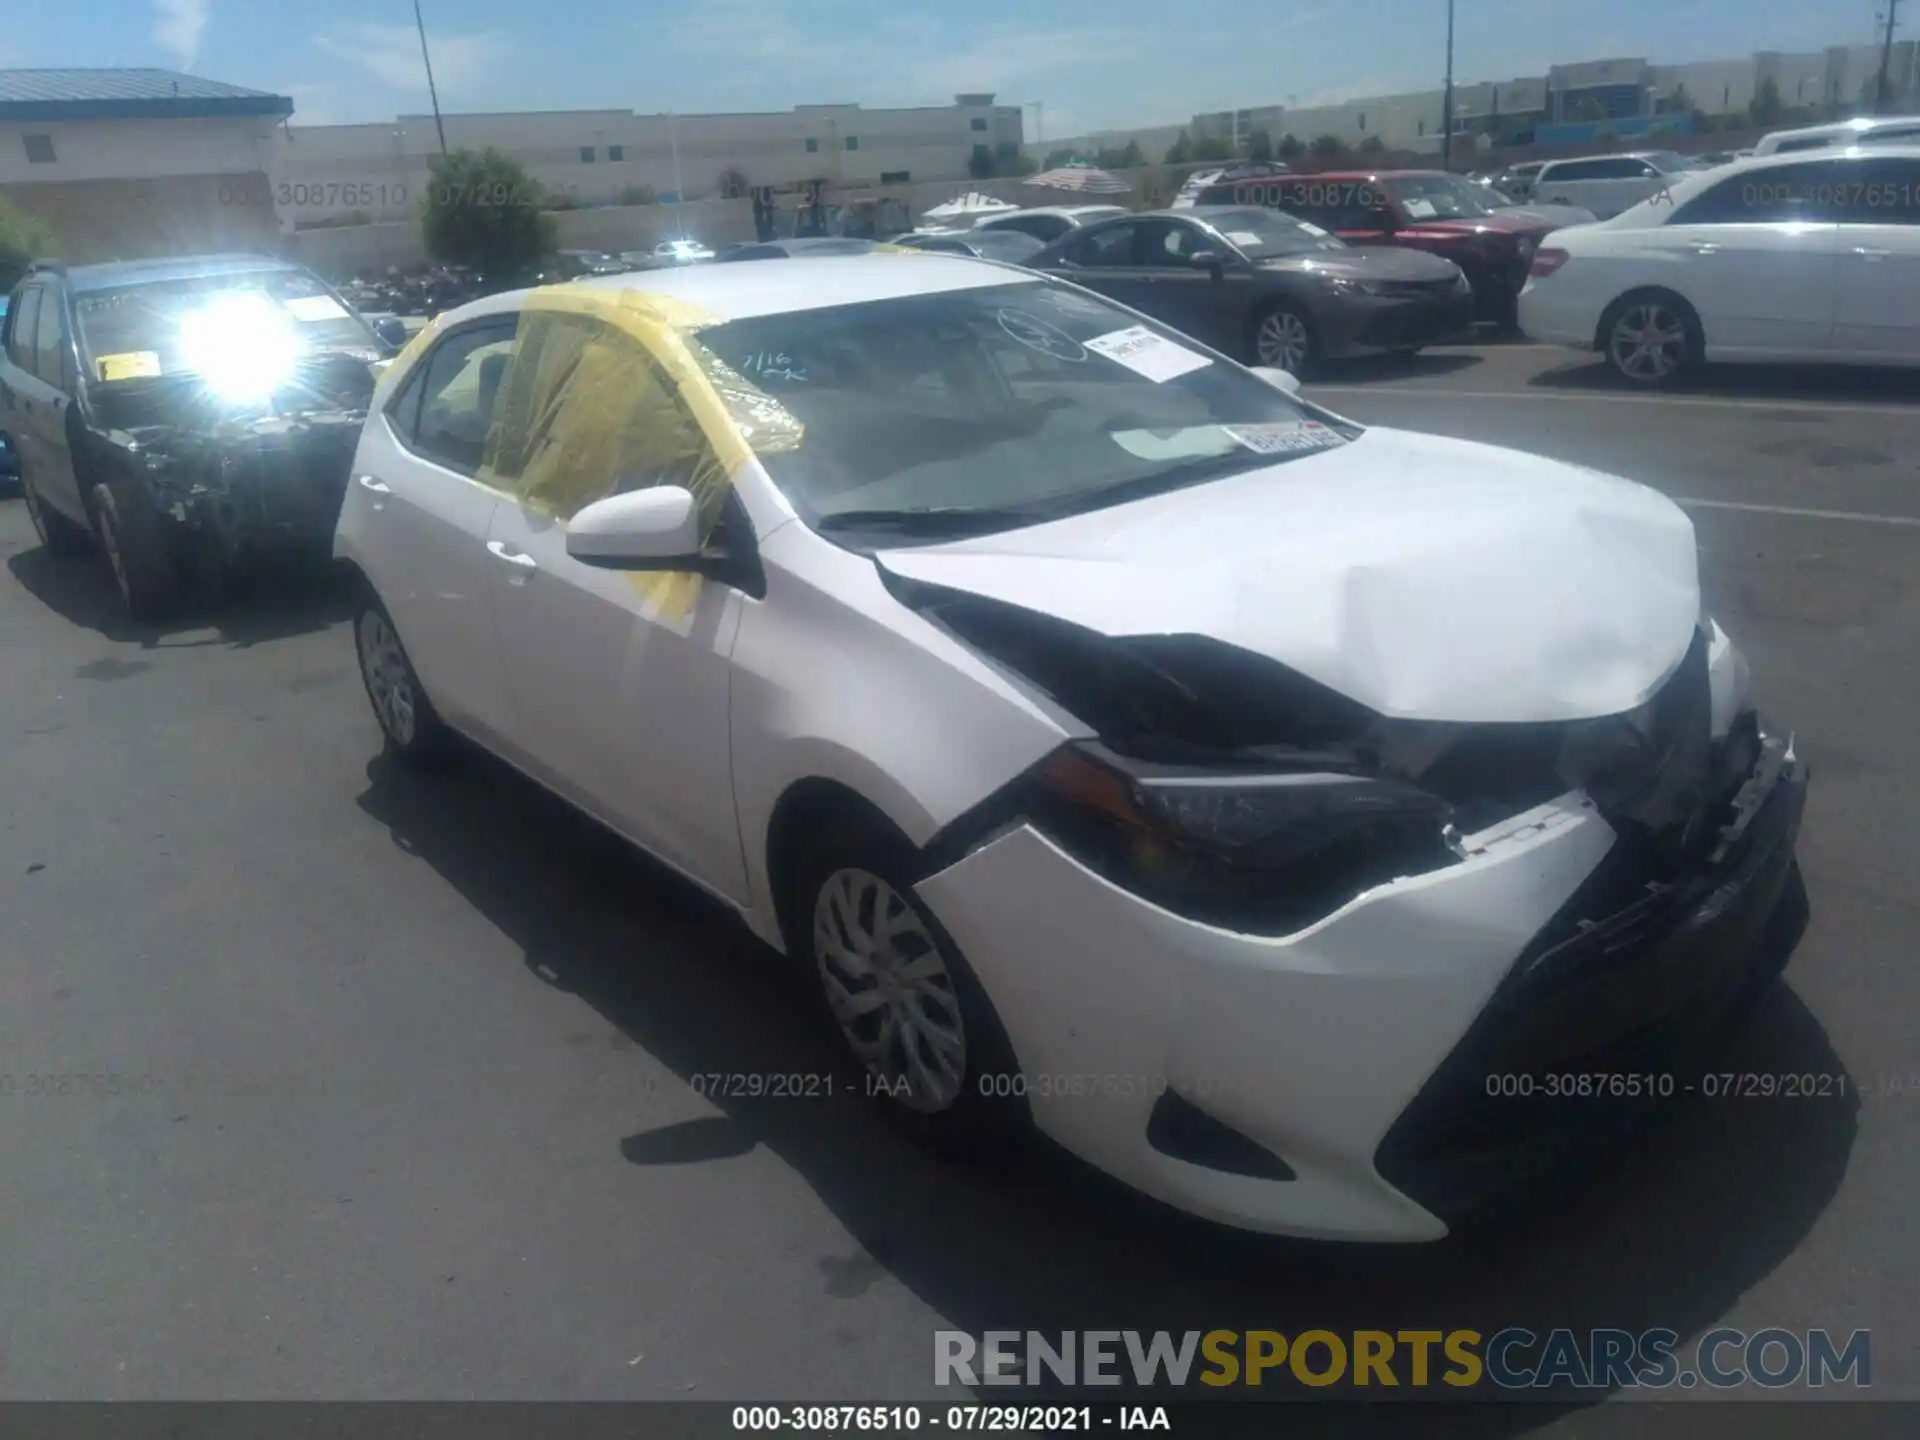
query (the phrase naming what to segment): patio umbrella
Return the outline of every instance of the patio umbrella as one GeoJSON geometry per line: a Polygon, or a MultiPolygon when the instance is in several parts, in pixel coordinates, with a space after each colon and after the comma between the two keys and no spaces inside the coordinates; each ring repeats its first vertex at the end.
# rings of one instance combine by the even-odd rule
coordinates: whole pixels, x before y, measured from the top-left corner
{"type": "Polygon", "coordinates": [[[1132,187],[1103,169],[1082,163],[1074,163],[1043,172],[1027,179],[1023,183],[1029,186],[1096,195],[1114,195],[1128,193],[1132,187]]]}
{"type": "Polygon", "coordinates": [[[1018,208],[1010,203],[978,192],[969,192],[922,212],[925,219],[945,219],[976,216],[1012,210],[1018,208]]]}

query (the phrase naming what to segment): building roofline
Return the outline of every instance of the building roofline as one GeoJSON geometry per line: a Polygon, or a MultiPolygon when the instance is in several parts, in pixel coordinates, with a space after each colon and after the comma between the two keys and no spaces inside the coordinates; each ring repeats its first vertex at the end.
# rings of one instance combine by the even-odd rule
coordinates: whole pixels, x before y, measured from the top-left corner
{"type": "Polygon", "coordinates": [[[133,119],[171,119],[252,117],[286,118],[294,113],[294,102],[286,96],[262,95],[207,97],[171,97],[57,100],[0,101],[0,121],[49,123],[133,119]]]}

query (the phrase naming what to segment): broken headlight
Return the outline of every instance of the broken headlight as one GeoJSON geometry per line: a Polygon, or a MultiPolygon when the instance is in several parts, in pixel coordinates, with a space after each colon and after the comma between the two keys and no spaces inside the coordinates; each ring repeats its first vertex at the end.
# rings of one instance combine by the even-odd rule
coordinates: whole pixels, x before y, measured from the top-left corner
{"type": "Polygon", "coordinates": [[[1371,887],[1456,862],[1445,836],[1453,811],[1446,801],[1392,778],[1316,768],[1305,755],[1300,768],[1237,772],[1142,764],[1087,742],[1058,750],[1033,773],[1039,796],[1031,819],[1057,843],[1116,884],[1189,918],[1254,932],[1281,933],[1312,923],[1371,887]]]}

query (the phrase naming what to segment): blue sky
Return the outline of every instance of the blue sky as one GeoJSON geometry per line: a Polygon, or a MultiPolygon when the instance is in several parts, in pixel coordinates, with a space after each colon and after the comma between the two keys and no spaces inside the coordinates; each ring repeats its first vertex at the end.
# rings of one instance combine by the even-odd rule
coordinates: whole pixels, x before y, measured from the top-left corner
{"type": "MultiPolygon", "coordinates": [[[[956,91],[994,90],[1003,103],[1042,102],[1044,134],[1177,121],[1196,111],[1266,103],[1312,103],[1439,84],[1443,69],[1445,0],[967,0],[645,0],[422,0],[445,110],[631,108],[645,112],[780,109],[807,102],[856,101],[869,105],[946,103],[956,91]]],[[[428,108],[409,0],[64,0],[0,35],[0,66],[160,65],[293,96],[297,123],[371,121],[428,108]]],[[[1870,40],[1875,0],[1810,5],[1804,0],[1457,0],[1456,78],[1465,81],[1541,73],[1551,61],[1640,55],[1665,63],[1870,40]]]]}

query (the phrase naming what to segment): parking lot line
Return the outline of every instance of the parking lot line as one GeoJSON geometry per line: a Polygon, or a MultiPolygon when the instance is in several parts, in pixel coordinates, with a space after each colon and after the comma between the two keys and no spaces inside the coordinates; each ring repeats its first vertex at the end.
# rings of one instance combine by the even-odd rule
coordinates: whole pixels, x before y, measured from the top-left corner
{"type": "Polygon", "coordinates": [[[1381,385],[1308,385],[1301,392],[1309,401],[1320,395],[1389,396],[1452,402],[1463,400],[1568,402],[1573,403],[1608,403],[1645,406],[1817,411],[1823,413],[1894,413],[1914,408],[1909,402],[1897,400],[1881,404],[1794,399],[1747,399],[1687,396],[1543,393],[1530,391],[1481,391],[1431,388],[1422,386],[1385,384],[1381,385]]]}
{"type": "Polygon", "coordinates": [[[1798,518],[1853,522],[1899,527],[1920,527],[1920,517],[1886,515],[1857,512],[1779,506],[1755,503],[1681,497],[1671,497],[1676,504],[1686,507],[1707,508],[1775,515],[1798,518]]]}

